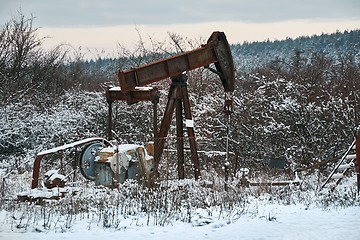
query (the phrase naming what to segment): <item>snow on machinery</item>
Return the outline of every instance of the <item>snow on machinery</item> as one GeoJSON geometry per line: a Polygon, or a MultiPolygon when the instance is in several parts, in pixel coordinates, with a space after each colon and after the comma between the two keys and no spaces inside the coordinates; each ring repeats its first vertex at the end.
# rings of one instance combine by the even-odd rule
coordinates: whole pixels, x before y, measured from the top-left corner
{"type": "MultiPolygon", "coordinates": [[[[145,177],[149,175],[153,165],[153,157],[148,154],[148,152],[152,153],[152,144],[147,144],[150,149],[146,150],[143,146],[132,144],[123,144],[119,145],[114,141],[109,141],[102,138],[95,137],[85,139],[72,143],[38,153],[35,159],[34,164],[32,184],[31,188],[35,188],[39,185],[40,162],[46,156],[70,149],[83,146],[77,160],[77,165],[82,176],[89,180],[95,181],[95,185],[114,186],[118,183],[123,183],[127,179],[138,179],[138,176],[145,177]]],[[[52,188],[58,186],[63,188],[65,180],[63,175],[54,170],[50,170],[43,176],[44,185],[48,188],[52,188]]]]}
{"type": "MultiPolygon", "coordinates": [[[[179,179],[184,178],[184,121],[187,129],[187,138],[189,142],[195,179],[200,178],[200,167],[194,129],[194,123],[192,119],[187,87],[187,76],[185,72],[202,67],[206,67],[212,72],[218,74],[220,78],[225,91],[225,113],[230,114],[233,109],[232,94],[234,90],[235,72],[231,51],[224,32],[213,32],[206,44],[197,49],[180,54],[142,66],[125,71],[119,71],[118,76],[120,87],[108,88],[106,94],[109,108],[108,133],[109,140],[102,138],[89,138],[38,153],[34,162],[32,188],[38,187],[40,174],[40,163],[43,157],[73,148],[82,148],[76,164],[84,178],[95,181],[95,185],[112,185],[123,182],[127,179],[145,179],[145,181],[156,178],[159,174],[159,164],[174,110],[176,115],[178,173],[179,179]],[[154,105],[154,144],[146,148],[142,146],[132,145],[119,145],[112,141],[112,103],[119,100],[126,101],[130,104],[142,101],[152,101],[154,105]],[[168,100],[159,131],[157,127],[157,105],[159,98],[159,94],[156,88],[143,87],[170,77],[172,81],[168,95],[168,100]],[[209,64],[214,64],[216,69],[210,68],[209,64]]],[[[65,179],[49,178],[45,185],[51,188],[63,183],[65,179]]]]}
{"type": "MultiPolygon", "coordinates": [[[[200,48],[142,66],[125,71],[119,71],[118,75],[120,87],[114,87],[107,89],[106,93],[109,110],[108,127],[108,139],[100,138],[89,138],[42,152],[37,155],[34,164],[32,188],[36,188],[39,182],[40,162],[44,156],[54,154],[67,149],[78,148],[82,149],[76,164],[83,176],[88,179],[94,181],[96,185],[109,185],[113,186],[128,179],[142,179],[146,182],[155,179],[159,173],[159,165],[174,111],[176,116],[177,157],[178,179],[184,178],[184,140],[188,140],[190,146],[192,167],[196,179],[200,177],[200,167],[194,131],[194,123],[191,116],[190,105],[187,89],[187,76],[183,73],[197,68],[204,67],[219,75],[225,91],[225,113],[230,116],[233,105],[231,96],[234,89],[235,72],[229,45],[223,32],[213,32],[207,43],[200,48]],[[141,101],[151,101],[154,105],[154,122],[153,126],[154,136],[154,143],[146,147],[134,145],[118,145],[112,141],[112,102],[119,101],[126,101],[131,104],[141,101]],[[157,104],[159,100],[159,93],[157,89],[147,85],[167,78],[171,78],[171,84],[168,96],[168,100],[159,131],[157,121],[157,104]],[[216,69],[209,68],[209,64],[214,64],[216,69]],[[183,130],[185,124],[187,131],[183,130]],[[187,137],[183,136],[187,132],[187,137]]],[[[355,166],[355,172],[357,176],[358,192],[360,188],[360,131],[358,130],[354,142],[347,152],[331,173],[321,188],[325,187],[331,179],[337,177],[335,187],[355,166]],[[356,151],[356,157],[349,158],[348,153],[351,149],[356,151]],[[344,160],[352,160],[351,164],[344,164],[344,160]],[[347,167],[343,171],[343,166],[347,167]],[[341,171],[339,175],[335,173],[341,171]]],[[[49,172],[56,175],[48,175],[45,185],[50,188],[56,186],[63,186],[64,178],[57,173],[49,172]]],[[[246,174],[242,174],[244,185],[256,186],[261,185],[282,185],[297,183],[294,181],[259,183],[254,183],[245,179],[246,174]]]]}

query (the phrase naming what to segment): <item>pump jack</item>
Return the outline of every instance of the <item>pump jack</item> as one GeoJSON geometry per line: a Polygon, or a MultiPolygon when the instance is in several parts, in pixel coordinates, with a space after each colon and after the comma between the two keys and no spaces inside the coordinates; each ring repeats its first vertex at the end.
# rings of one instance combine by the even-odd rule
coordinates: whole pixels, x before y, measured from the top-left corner
{"type": "MultiPolygon", "coordinates": [[[[129,104],[141,101],[152,101],[154,105],[154,158],[153,177],[157,176],[161,156],[163,152],[165,141],[170,125],[173,114],[176,108],[177,145],[178,149],[177,155],[178,161],[178,175],[180,179],[184,178],[184,144],[183,111],[184,109],[185,121],[190,145],[191,157],[194,168],[194,173],[197,180],[200,176],[200,166],[198,158],[193,122],[191,114],[189,97],[187,87],[187,75],[183,73],[203,66],[213,72],[218,74],[220,78],[225,91],[225,104],[224,109],[226,114],[231,114],[233,105],[231,95],[234,90],[234,85],[235,73],[233,61],[229,45],[224,32],[213,32],[206,44],[197,49],[180,54],[145,65],[125,71],[118,71],[118,77],[120,88],[117,87],[108,89],[106,93],[109,106],[109,116],[111,115],[111,106],[113,101],[122,100],[127,101],[129,104]],[[143,87],[149,84],[160,81],[170,77],[172,81],[168,95],[168,100],[165,112],[158,132],[157,127],[157,118],[156,109],[159,98],[159,94],[157,88],[147,87],[143,87]],[[216,69],[210,68],[209,64],[214,64],[216,69]]],[[[40,169],[40,162],[45,156],[61,152],[65,150],[84,146],[77,164],[82,174],[90,180],[94,180],[94,159],[100,146],[112,146],[112,143],[105,139],[96,137],[82,140],[44,151],[37,154],[34,162],[33,177],[31,187],[36,188],[38,184],[40,169]]],[[[112,137],[111,131],[112,119],[109,117],[109,128],[108,135],[110,141],[112,137]]]]}
{"type": "Polygon", "coordinates": [[[233,104],[231,99],[226,99],[234,89],[235,73],[233,61],[229,45],[224,32],[213,32],[206,44],[197,49],[190,51],[165,59],[160,60],[152,63],[125,71],[119,71],[118,76],[121,92],[126,93],[132,91],[137,87],[160,81],[170,77],[172,81],[168,95],[168,100],[165,112],[161,123],[159,133],[155,132],[154,157],[154,173],[158,175],[158,170],[160,159],[164,149],[165,140],[170,126],[172,116],[176,107],[177,148],[178,168],[178,175],[180,179],[184,178],[184,140],[183,117],[182,112],[184,109],[185,120],[191,152],[191,158],[194,168],[195,179],[200,178],[200,168],[191,113],[187,87],[187,76],[183,73],[191,70],[202,67],[208,68],[219,76],[225,91],[225,111],[230,114],[233,104]],[[216,69],[209,68],[213,62],[216,69]]]}

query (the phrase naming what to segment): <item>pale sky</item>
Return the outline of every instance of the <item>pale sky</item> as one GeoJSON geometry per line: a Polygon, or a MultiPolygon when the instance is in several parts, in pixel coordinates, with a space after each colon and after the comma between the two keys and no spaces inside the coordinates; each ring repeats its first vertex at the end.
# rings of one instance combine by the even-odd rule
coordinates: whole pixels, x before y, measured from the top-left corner
{"type": "Polygon", "coordinates": [[[160,0],[134,0],[128,1],[112,0],[0,0],[0,25],[17,15],[19,8],[26,17],[32,14],[35,18],[33,25],[40,28],[39,32],[41,36],[50,36],[43,44],[51,48],[61,43],[71,44],[75,49],[80,46],[97,52],[114,53],[118,42],[130,48],[139,40],[137,30],[143,37],[150,36],[154,39],[161,41],[167,37],[169,32],[178,34],[188,38],[200,38],[207,39],[213,31],[224,31],[230,43],[237,43],[278,39],[293,38],[300,36],[334,32],[339,31],[360,29],[360,0],[216,0],[184,0],[180,1],[160,0]]]}

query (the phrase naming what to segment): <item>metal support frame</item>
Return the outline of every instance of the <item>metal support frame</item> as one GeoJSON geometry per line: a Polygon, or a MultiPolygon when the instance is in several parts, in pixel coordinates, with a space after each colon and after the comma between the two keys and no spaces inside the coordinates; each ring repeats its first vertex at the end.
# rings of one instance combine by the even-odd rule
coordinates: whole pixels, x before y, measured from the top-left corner
{"type": "Polygon", "coordinates": [[[183,110],[182,103],[181,99],[177,99],[175,100],[176,106],[176,123],[177,129],[176,127],[177,135],[177,150],[178,170],[178,178],[180,179],[184,179],[185,177],[184,164],[185,164],[184,157],[184,139],[183,120],[183,116],[182,114],[183,110]]]}
{"type": "MultiPolygon", "coordinates": [[[[176,107],[177,136],[178,156],[178,172],[179,178],[184,178],[184,164],[182,159],[184,154],[183,139],[183,125],[182,107],[184,108],[185,122],[192,123],[188,93],[183,73],[197,68],[204,67],[219,75],[222,84],[226,93],[233,92],[235,87],[235,70],[230,48],[224,32],[216,32],[212,33],[206,44],[197,49],[180,54],[125,71],[119,70],[118,74],[118,78],[121,90],[125,94],[134,90],[136,87],[143,86],[168,78],[172,78],[172,84],[170,89],[166,108],[159,132],[154,131],[155,140],[154,145],[154,158],[155,162],[154,177],[158,174],[158,169],[161,156],[164,148],[165,138],[168,132],[170,125],[172,116],[176,107]],[[214,64],[216,69],[209,68],[209,64],[214,64]]],[[[196,179],[200,177],[200,168],[198,158],[194,130],[190,123],[187,129],[191,153],[191,158],[194,165],[195,175],[196,179]]],[[[228,113],[232,111],[232,103],[231,99],[227,99],[225,103],[225,109],[228,113]]]]}
{"type": "Polygon", "coordinates": [[[357,177],[357,190],[359,195],[360,189],[360,126],[359,126],[356,133],[355,142],[356,157],[355,166],[355,173],[357,177]]]}
{"type": "Polygon", "coordinates": [[[230,133],[231,117],[230,117],[234,110],[233,98],[233,94],[228,92],[229,93],[225,93],[225,99],[224,112],[227,119],[226,128],[226,154],[224,166],[225,182],[225,189],[227,192],[228,187],[229,173],[229,148],[229,137],[230,133]]]}
{"type": "Polygon", "coordinates": [[[119,87],[113,87],[106,90],[106,96],[108,104],[108,125],[107,134],[109,140],[113,139],[113,135],[112,130],[113,126],[112,113],[112,103],[115,101],[127,101],[128,104],[133,104],[137,103],[141,101],[151,101],[153,104],[153,134],[155,139],[157,133],[157,106],[160,98],[160,94],[157,88],[147,87],[138,87],[134,89],[127,92],[123,92],[119,87]]]}
{"type": "Polygon", "coordinates": [[[184,168],[184,146],[183,113],[184,112],[188,138],[190,146],[191,158],[193,164],[195,179],[200,178],[200,166],[198,158],[197,148],[191,113],[190,104],[187,87],[187,76],[183,74],[177,77],[173,77],[168,96],[168,100],[165,112],[161,124],[159,133],[155,140],[154,170],[157,174],[159,166],[160,159],[164,149],[165,142],[175,108],[176,108],[176,118],[177,140],[178,175],[179,179],[183,179],[185,177],[184,168]]]}
{"type": "Polygon", "coordinates": [[[89,138],[78,141],[51,149],[43,151],[38,153],[35,159],[33,167],[33,174],[31,188],[33,189],[37,187],[39,178],[41,161],[45,156],[64,151],[68,149],[77,147],[88,143],[95,142],[101,142],[105,144],[103,145],[111,145],[111,143],[105,139],[98,137],[92,137],[94,138],[89,138]]]}

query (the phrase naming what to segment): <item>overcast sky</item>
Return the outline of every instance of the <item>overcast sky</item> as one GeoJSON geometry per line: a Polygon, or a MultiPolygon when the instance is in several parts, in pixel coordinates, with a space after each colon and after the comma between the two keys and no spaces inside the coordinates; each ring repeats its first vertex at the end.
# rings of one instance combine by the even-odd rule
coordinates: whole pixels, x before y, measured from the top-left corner
{"type": "Polygon", "coordinates": [[[65,42],[78,46],[108,51],[115,48],[117,42],[128,44],[137,41],[137,28],[141,33],[150,35],[160,40],[170,32],[177,33],[185,37],[209,37],[212,31],[220,30],[225,32],[230,42],[234,43],[246,41],[260,41],[268,39],[278,39],[346,30],[360,29],[360,0],[219,0],[215,1],[189,0],[176,1],[172,0],[133,0],[127,1],[113,0],[0,0],[0,23],[2,24],[9,20],[12,16],[16,16],[19,9],[28,17],[31,13],[35,18],[34,25],[41,28],[41,33],[51,37],[47,44],[55,44],[65,42]]]}

